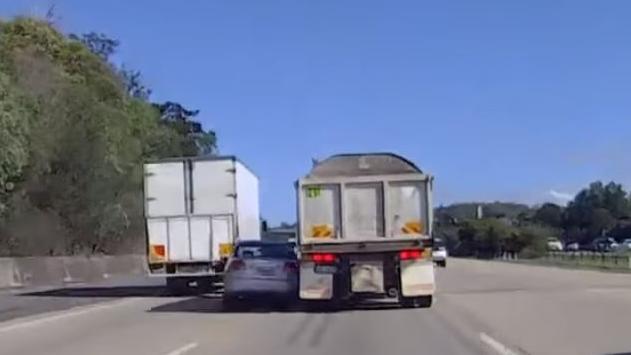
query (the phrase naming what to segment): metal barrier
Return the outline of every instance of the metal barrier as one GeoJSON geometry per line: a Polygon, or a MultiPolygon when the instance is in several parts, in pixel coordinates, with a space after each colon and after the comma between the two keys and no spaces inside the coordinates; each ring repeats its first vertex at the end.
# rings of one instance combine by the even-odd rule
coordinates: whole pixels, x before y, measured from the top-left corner
{"type": "Polygon", "coordinates": [[[586,251],[575,251],[573,252],[548,252],[544,259],[549,262],[568,265],[572,265],[588,267],[631,270],[631,254],[606,253],[586,251]]]}
{"type": "Polygon", "coordinates": [[[102,280],[114,275],[140,275],[146,273],[146,260],[144,255],[119,255],[115,256],[95,256],[89,257],[81,256],[59,257],[34,257],[0,258],[0,288],[43,285],[47,286],[56,285],[63,285],[68,283],[87,282],[102,280]]]}

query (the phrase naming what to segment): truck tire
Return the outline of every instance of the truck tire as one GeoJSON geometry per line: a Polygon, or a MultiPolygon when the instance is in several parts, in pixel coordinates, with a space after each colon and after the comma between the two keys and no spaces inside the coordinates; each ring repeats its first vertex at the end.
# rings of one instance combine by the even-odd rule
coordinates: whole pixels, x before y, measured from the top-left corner
{"type": "Polygon", "coordinates": [[[427,308],[431,307],[433,298],[431,294],[427,296],[411,297],[403,297],[400,301],[401,306],[405,308],[427,308]]]}
{"type": "Polygon", "coordinates": [[[438,266],[444,268],[446,267],[446,260],[441,260],[437,262],[438,266]]]}

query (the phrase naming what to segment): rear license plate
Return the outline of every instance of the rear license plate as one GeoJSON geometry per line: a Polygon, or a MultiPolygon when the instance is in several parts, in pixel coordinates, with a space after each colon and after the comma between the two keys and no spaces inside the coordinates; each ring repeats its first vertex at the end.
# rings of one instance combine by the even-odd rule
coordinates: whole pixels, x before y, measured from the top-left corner
{"type": "Polygon", "coordinates": [[[338,269],[336,265],[315,265],[314,269],[315,273],[322,274],[332,274],[336,273],[338,269]]]}
{"type": "Polygon", "coordinates": [[[274,274],[274,268],[266,267],[259,267],[258,269],[257,267],[257,272],[262,275],[269,276],[274,274]]]}

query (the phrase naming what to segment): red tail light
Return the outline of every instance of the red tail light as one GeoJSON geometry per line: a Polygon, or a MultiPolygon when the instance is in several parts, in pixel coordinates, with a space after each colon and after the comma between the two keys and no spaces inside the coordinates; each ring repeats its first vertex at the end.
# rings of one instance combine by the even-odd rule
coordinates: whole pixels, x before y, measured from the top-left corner
{"type": "Polygon", "coordinates": [[[312,254],[311,259],[316,263],[333,263],[337,260],[335,254],[325,253],[319,253],[317,254],[312,254]]]}
{"type": "Polygon", "coordinates": [[[404,250],[399,253],[400,259],[403,260],[410,260],[421,259],[422,257],[422,251],[420,250],[404,250]]]}
{"type": "Polygon", "coordinates": [[[284,268],[285,272],[297,272],[298,270],[298,263],[294,261],[289,261],[285,263],[284,268]]]}
{"type": "Polygon", "coordinates": [[[237,259],[233,259],[228,265],[227,271],[233,271],[240,270],[245,268],[245,263],[243,260],[237,259]]]}

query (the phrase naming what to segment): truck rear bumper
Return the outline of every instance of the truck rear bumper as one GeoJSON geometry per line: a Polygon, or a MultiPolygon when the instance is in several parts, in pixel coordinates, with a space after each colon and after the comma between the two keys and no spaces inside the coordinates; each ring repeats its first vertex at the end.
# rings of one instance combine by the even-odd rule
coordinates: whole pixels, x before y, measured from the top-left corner
{"type": "Polygon", "coordinates": [[[170,263],[152,263],[148,265],[148,272],[149,276],[165,277],[186,276],[211,276],[223,274],[224,262],[172,262],[170,263]]]}
{"type": "Polygon", "coordinates": [[[342,260],[338,264],[338,272],[331,274],[324,274],[315,272],[315,263],[311,261],[302,261],[300,267],[299,298],[306,300],[323,300],[353,298],[357,297],[368,298],[378,298],[402,296],[406,298],[432,295],[435,291],[434,266],[431,258],[412,260],[400,260],[392,258],[391,254],[374,254],[374,258],[381,258],[383,265],[382,267],[375,266],[368,268],[369,274],[378,275],[378,279],[367,278],[368,284],[374,285],[374,289],[361,284],[367,280],[361,280],[367,276],[353,271],[354,265],[369,266],[375,262],[363,262],[347,255],[341,256],[342,260]],[[353,279],[358,276],[361,279],[353,279]]]}

